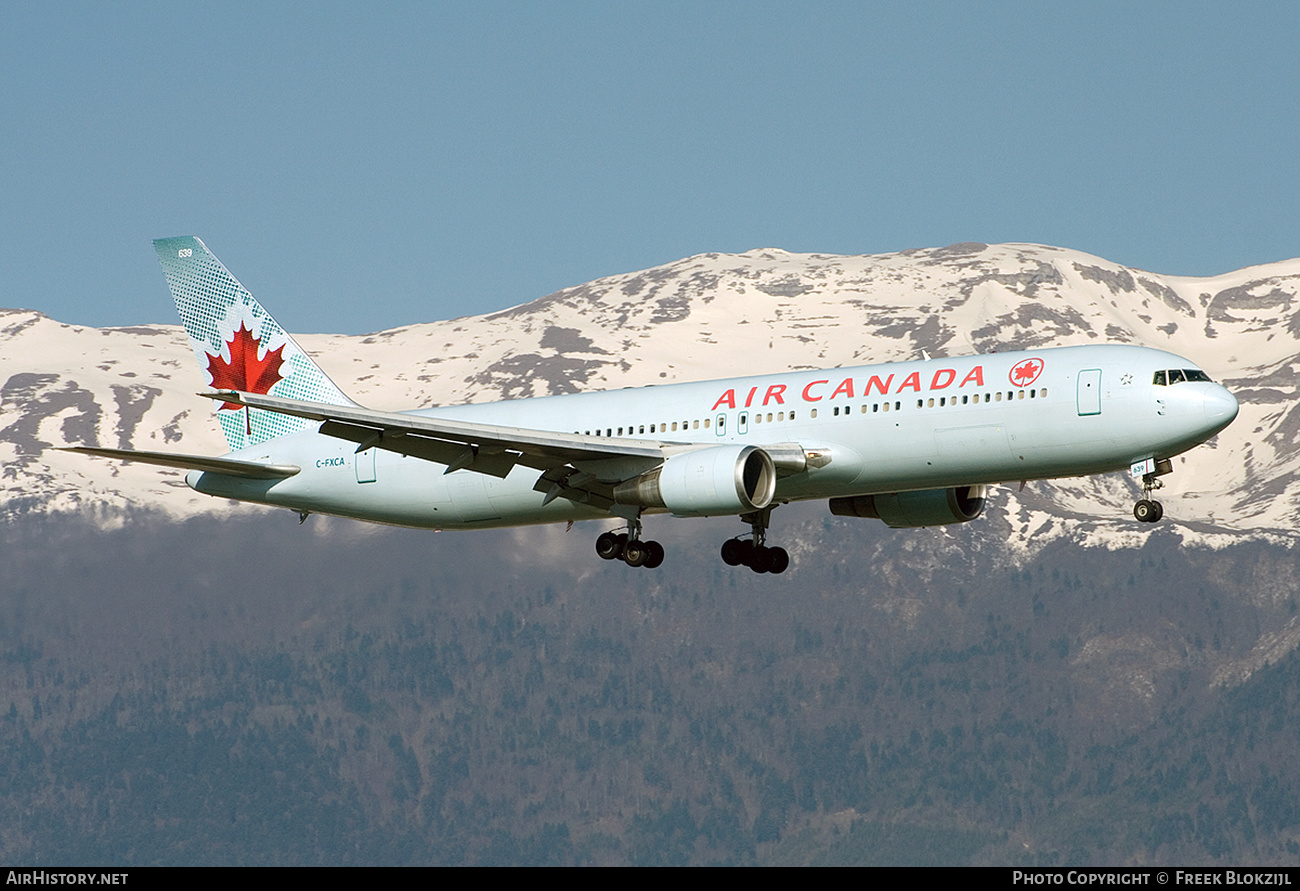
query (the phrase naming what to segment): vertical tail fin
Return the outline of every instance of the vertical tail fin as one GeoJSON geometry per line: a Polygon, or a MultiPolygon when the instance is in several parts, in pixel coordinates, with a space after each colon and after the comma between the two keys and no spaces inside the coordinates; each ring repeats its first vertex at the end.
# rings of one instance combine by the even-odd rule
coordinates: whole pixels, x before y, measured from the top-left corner
{"type": "MultiPolygon", "coordinates": [[[[154,245],[170,289],[199,364],[212,387],[343,405],[354,405],[196,236],[155,239],[154,245]]],[[[248,409],[228,403],[219,407],[217,414],[230,449],[235,451],[284,435],[316,427],[316,422],[275,413],[248,409]]]]}

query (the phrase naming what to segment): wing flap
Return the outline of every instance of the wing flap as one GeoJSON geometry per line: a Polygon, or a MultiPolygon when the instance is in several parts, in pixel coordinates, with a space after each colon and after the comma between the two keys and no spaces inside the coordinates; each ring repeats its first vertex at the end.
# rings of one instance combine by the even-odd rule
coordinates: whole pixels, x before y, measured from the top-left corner
{"type": "Polygon", "coordinates": [[[534,485],[534,491],[545,494],[544,505],[558,497],[580,504],[588,504],[603,510],[608,510],[616,503],[613,496],[613,486],[599,482],[588,473],[581,472],[571,467],[566,466],[551,469],[542,474],[534,485]]]}

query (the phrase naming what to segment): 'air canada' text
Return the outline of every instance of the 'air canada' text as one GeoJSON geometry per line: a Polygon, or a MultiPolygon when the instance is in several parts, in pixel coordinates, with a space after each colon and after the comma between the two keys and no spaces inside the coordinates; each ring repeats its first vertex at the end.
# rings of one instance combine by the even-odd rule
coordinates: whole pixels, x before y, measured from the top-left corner
{"type": "MultiPolygon", "coordinates": [[[[762,387],[751,387],[743,398],[743,404],[739,403],[736,388],[729,389],[722,393],[711,409],[762,406],[787,404],[787,400],[800,399],[805,402],[818,402],[825,399],[869,397],[873,392],[883,395],[898,394],[908,390],[920,393],[923,389],[922,371],[915,371],[905,377],[895,386],[896,373],[885,376],[872,375],[863,382],[847,376],[832,389],[830,379],[815,380],[794,391],[788,384],[772,384],[766,387],[760,401],[756,403],[757,395],[762,387]]],[[[975,365],[959,382],[957,369],[939,368],[924,382],[928,391],[943,390],[955,384],[959,389],[968,385],[984,387],[983,365],[975,365]]]]}

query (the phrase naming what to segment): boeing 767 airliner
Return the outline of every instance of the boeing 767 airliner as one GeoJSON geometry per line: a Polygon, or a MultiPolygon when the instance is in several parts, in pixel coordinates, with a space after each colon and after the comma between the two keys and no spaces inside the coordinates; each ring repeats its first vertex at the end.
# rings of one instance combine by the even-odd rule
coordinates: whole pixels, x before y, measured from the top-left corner
{"type": "Polygon", "coordinates": [[[599,557],[652,568],[664,561],[663,546],[642,538],[644,516],[665,513],[679,517],[738,516],[753,533],[722,544],[724,562],[779,574],[790,564],[787,551],[766,541],[772,508],[792,501],[826,499],[835,515],[877,518],[894,528],[966,522],[981,515],[988,484],[1128,471],[1143,484],[1133,515],[1140,521],[1158,522],[1164,508],[1150,497],[1176,456],[1207,440],[1237,417],[1237,400],[1190,361],[1164,351],[1124,345],[1070,347],[768,375],[398,412],[371,411],[349,400],[197,237],[177,237],[154,241],[172,295],[208,383],[231,452],[221,458],[88,447],[72,451],[188,469],[186,484],[205,494],[291,508],[304,518],[312,511],[410,527],[464,529],[616,518],[626,523],[626,532],[605,531],[595,542],[599,557]]]}

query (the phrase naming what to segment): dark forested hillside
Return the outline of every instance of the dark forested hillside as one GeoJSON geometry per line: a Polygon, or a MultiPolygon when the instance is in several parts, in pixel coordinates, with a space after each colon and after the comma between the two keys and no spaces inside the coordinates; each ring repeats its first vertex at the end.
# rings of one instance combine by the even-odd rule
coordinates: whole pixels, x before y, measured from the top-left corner
{"type": "Polygon", "coordinates": [[[898,533],[794,508],[781,529],[797,562],[785,577],[758,576],[720,564],[715,546],[737,523],[682,523],[668,563],[656,573],[595,561],[587,529],[436,535],[314,519],[300,529],[288,513],[238,521],[133,519],[111,532],[64,520],[24,520],[4,527],[0,588],[0,853],[8,862],[573,864],[1294,862],[1300,860],[1300,660],[1294,654],[1296,558],[1290,549],[1254,543],[1214,551],[1181,547],[1175,533],[1158,532],[1140,549],[1109,551],[1055,543],[1022,566],[1004,558],[997,522],[898,533]]]}

